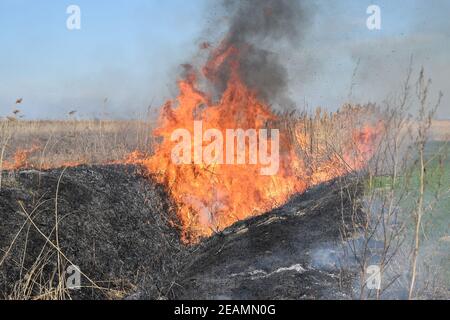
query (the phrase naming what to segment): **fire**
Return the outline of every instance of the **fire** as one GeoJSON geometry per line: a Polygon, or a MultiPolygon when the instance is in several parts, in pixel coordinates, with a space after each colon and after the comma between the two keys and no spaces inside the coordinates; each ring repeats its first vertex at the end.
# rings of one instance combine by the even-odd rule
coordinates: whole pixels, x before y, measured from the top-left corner
{"type": "MultiPolygon", "coordinates": [[[[359,111],[352,109],[332,115],[317,113],[315,118],[305,116],[297,118],[276,113],[257,91],[246,84],[241,75],[240,56],[246,54],[247,47],[236,49],[225,41],[214,51],[200,73],[189,66],[185,77],[178,82],[179,96],[162,107],[158,126],[154,133],[159,142],[151,156],[137,151],[132,153],[125,160],[113,163],[141,164],[159,183],[164,184],[176,206],[182,232],[182,239],[187,243],[193,243],[224,229],[237,221],[262,214],[284,204],[295,194],[304,192],[311,187],[364,167],[373,155],[382,126],[365,124],[360,128],[351,122],[353,115],[358,117],[359,111]],[[174,161],[173,154],[180,141],[173,139],[173,133],[181,129],[191,137],[201,136],[190,141],[189,147],[180,153],[179,157],[190,160],[180,163],[174,161]],[[253,145],[251,136],[245,136],[243,140],[227,134],[231,131],[255,132],[253,145]],[[275,170],[269,174],[262,174],[269,164],[266,159],[276,160],[275,170]],[[229,145],[236,153],[229,154],[229,145]],[[219,136],[228,138],[219,142],[219,136]],[[266,153],[272,156],[264,159],[266,153]],[[203,161],[209,155],[210,161],[203,161]]],[[[40,148],[34,147],[28,150],[17,150],[13,162],[4,161],[2,169],[11,170],[34,166],[28,159],[40,148]]],[[[82,165],[82,162],[59,162],[55,160],[51,165],[40,163],[39,169],[82,165]]],[[[205,45],[204,50],[210,47],[205,45]]]]}
{"type": "Polygon", "coordinates": [[[30,169],[47,170],[56,168],[71,167],[76,167],[82,165],[86,163],[85,161],[55,161],[51,163],[47,163],[45,162],[39,163],[40,161],[32,158],[44,148],[38,145],[33,145],[32,147],[25,149],[20,148],[16,150],[12,156],[12,160],[6,160],[2,162],[0,167],[2,171],[3,170],[9,171],[25,169],[30,169]]]}
{"type": "MultiPolygon", "coordinates": [[[[348,172],[351,164],[353,171],[364,164],[360,161],[353,161],[329,155],[328,145],[320,142],[317,147],[311,154],[321,155],[321,159],[311,159],[298,150],[308,150],[312,138],[300,123],[295,124],[293,136],[286,130],[281,130],[279,141],[279,169],[274,175],[266,176],[260,174],[261,164],[243,164],[203,163],[175,164],[172,158],[172,152],[178,141],[173,141],[172,134],[181,127],[194,136],[194,123],[201,120],[204,132],[212,128],[218,130],[225,136],[228,129],[258,130],[270,128],[278,128],[284,120],[282,116],[277,115],[268,104],[258,98],[258,93],[245,85],[240,74],[239,55],[243,54],[233,47],[222,44],[212,55],[204,68],[202,77],[191,67],[186,77],[178,82],[179,96],[174,100],[169,101],[162,107],[158,128],[154,131],[160,142],[157,146],[154,155],[146,158],[137,153],[131,155],[127,162],[138,162],[147,168],[157,181],[164,184],[177,206],[179,219],[182,226],[182,237],[185,242],[196,242],[200,239],[222,230],[239,220],[262,214],[285,203],[294,194],[303,192],[312,186],[329,180],[348,172]],[[200,80],[213,84],[219,80],[225,64],[229,73],[223,93],[218,98],[200,89],[200,80]]],[[[191,145],[192,154],[206,148],[214,141],[197,140],[191,145]]],[[[357,143],[372,143],[370,134],[362,135],[355,131],[353,140],[357,143]]],[[[247,160],[250,153],[248,139],[245,146],[247,160]]],[[[258,137],[260,143],[271,145],[270,140],[263,141],[258,137]]]]}
{"type": "Polygon", "coordinates": [[[13,161],[5,161],[2,165],[3,169],[6,170],[16,170],[25,168],[29,167],[29,157],[38,150],[39,150],[39,147],[35,146],[32,147],[28,149],[20,149],[16,150],[13,156],[13,161]]]}

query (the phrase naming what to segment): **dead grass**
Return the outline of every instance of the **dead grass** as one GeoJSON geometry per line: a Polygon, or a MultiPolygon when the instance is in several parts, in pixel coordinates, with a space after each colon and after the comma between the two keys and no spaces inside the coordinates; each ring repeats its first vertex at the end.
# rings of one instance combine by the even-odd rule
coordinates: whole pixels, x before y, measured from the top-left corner
{"type": "MultiPolygon", "coordinates": [[[[157,121],[148,119],[138,120],[77,120],[43,121],[0,120],[0,171],[24,168],[44,169],[82,164],[102,164],[123,161],[131,152],[138,151],[144,154],[152,154],[154,140],[152,132],[157,121]]],[[[374,115],[366,110],[375,108],[345,106],[339,113],[331,114],[318,110],[317,114],[313,116],[300,115],[294,116],[295,126],[301,125],[308,133],[309,141],[303,141],[310,153],[317,153],[317,146],[324,145],[324,141],[330,142],[330,132],[336,130],[339,123],[344,117],[358,120],[362,123],[351,124],[358,127],[368,119],[361,114],[374,115]]],[[[432,140],[441,141],[450,140],[450,120],[434,120],[432,126],[430,134],[432,140]]],[[[293,123],[292,117],[287,116],[281,118],[288,126],[292,129],[293,123]]],[[[333,137],[338,141],[344,137],[333,137]]]]}
{"type": "Polygon", "coordinates": [[[85,120],[79,121],[75,120],[57,121],[17,121],[4,120],[0,122],[1,129],[0,150],[0,170],[24,168],[31,168],[42,169],[81,164],[98,164],[109,163],[122,160],[130,153],[136,150],[145,153],[150,153],[152,149],[152,132],[154,125],[150,120],[111,121],[101,120],[85,120]]]}
{"type": "MultiPolygon", "coordinates": [[[[13,291],[6,296],[5,299],[16,300],[56,300],[71,299],[70,289],[66,287],[65,271],[68,266],[75,265],[64,253],[59,244],[59,235],[58,196],[60,183],[65,170],[63,170],[58,180],[55,197],[55,226],[53,229],[55,241],[50,239],[51,236],[46,235],[34,221],[34,216],[38,211],[43,202],[39,202],[31,212],[26,209],[22,202],[18,201],[21,209],[20,214],[26,217],[26,221],[15,236],[13,241],[8,249],[4,252],[0,262],[1,268],[9,254],[17,239],[22,232],[26,232],[26,243],[28,242],[28,238],[31,228],[35,229],[45,240],[44,244],[31,267],[25,268],[24,262],[27,254],[27,246],[24,247],[23,256],[16,259],[15,262],[21,269],[20,280],[16,282],[13,291]],[[49,278],[46,270],[56,255],[57,259],[57,265],[49,278]]],[[[86,279],[89,284],[90,289],[102,291],[106,296],[117,294],[113,291],[101,287],[80,270],[81,275],[86,279]]]]}
{"type": "Polygon", "coordinates": [[[432,123],[431,130],[430,134],[431,140],[438,141],[449,141],[450,139],[450,120],[433,120],[432,123]]]}

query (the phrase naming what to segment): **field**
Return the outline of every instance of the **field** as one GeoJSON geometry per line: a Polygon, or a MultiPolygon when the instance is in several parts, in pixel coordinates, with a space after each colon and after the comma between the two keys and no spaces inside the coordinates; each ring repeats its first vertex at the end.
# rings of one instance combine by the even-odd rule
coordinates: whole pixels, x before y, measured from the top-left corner
{"type": "Polygon", "coordinates": [[[4,169],[32,168],[41,169],[80,164],[93,164],[110,163],[116,161],[122,161],[132,152],[138,150],[148,154],[152,149],[152,131],[154,124],[149,121],[141,121],[79,120],[69,120],[65,121],[1,121],[0,125],[2,146],[1,153],[4,169]]]}
{"type": "MultiPolygon", "coordinates": [[[[153,131],[157,121],[146,116],[147,120],[72,120],[50,121],[0,121],[0,138],[1,148],[0,169],[16,169],[30,167],[41,169],[80,164],[101,164],[125,160],[131,152],[138,151],[148,155],[152,153],[154,141],[153,131]]],[[[447,141],[450,136],[450,120],[434,121],[430,138],[434,141],[447,141]]]]}
{"type": "Polygon", "coordinates": [[[435,141],[448,141],[450,136],[450,120],[435,120],[433,123],[431,135],[431,139],[435,141]]]}
{"type": "MultiPolygon", "coordinates": [[[[66,7],[46,1],[0,5],[0,27],[5,37],[0,66],[4,81],[0,82],[0,300],[182,300],[163,305],[172,316],[216,315],[231,308],[244,314],[267,315],[266,300],[450,300],[450,93],[448,50],[449,6],[416,2],[407,8],[395,3],[382,6],[356,1],[323,1],[257,0],[176,1],[162,4],[138,0],[118,3],[84,2],[66,7]],[[185,304],[185,300],[259,301],[263,303],[233,303],[207,310],[203,303],[185,304]]],[[[272,302],[278,316],[284,311],[272,302]]]]}
{"type": "MultiPolygon", "coordinates": [[[[351,163],[345,149],[350,135],[365,153],[388,155],[389,148],[374,153],[366,144],[373,143],[378,131],[365,123],[375,112],[372,108],[348,107],[331,116],[318,112],[315,116],[281,117],[282,124],[295,140],[296,153],[308,163],[300,177],[308,182],[308,188],[258,214],[236,219],[200,238],[187,238],[194,230],[178,212],[172,187],[147,174],[144,163],[129,156],[138,154],[145,159],[154,154],[158,141],[152,130],[157,126],[152,120],[140,121],[1,121],[0,205],[2,220],[0,243],[0,294],[7,299],[107,299],[142,298],[146,299],[213,298],[252,299],[407,298],[412,243],[415,238],[415,216],[419,195],[421,171],[414,150],[401,175],[390,175],[386,169],[387,159],[356,169],[358,161],[351,163]],[[364,287],[365,275],[360,269],[375,260],[385,264],[385,277],[399,279],[398,286],[388,287],[375,293],[364,287]],[[86,288],[78,293],[67,288],[62,276],[66,267],[76,262],[81,267],[86,288]],[[386,235],[392,236],[396,245],[386,242],[386,235]],[[405,227],[397,234],[398,219],[405,227]],[[327,144],[331,136],[340,143],[327,144]],[[341,171],[343,166],[353,166],[351,171],[341,171]],[[395,223],[383,219],[396,216],[395,223]],[[390,263],[382,262],[392,254],[390,263]],[[397,204],[392,211],[389,202],[397,204]],[[384,226],[380,233],[380,218],[384,226]]],[[[427,162],[423,218],[420,235],[420,253],[417,257],[417,296],[431,298],[446,297],[446,288],[450,287],[449,260],[450,161],[446,147],[450,121],[434,121],[425,151],[427,162]],[[430,276],[435,271],[438,277],[430,276]]],[[[413,149],[421,145],[412,143],[413,149]]]]}

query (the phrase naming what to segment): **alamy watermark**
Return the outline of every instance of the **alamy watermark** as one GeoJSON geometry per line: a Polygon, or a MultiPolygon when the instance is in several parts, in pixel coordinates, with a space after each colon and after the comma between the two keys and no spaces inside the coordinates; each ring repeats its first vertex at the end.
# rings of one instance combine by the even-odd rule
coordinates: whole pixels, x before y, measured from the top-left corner
{"type": "Polygon", "coordinates": [[[376,265],[372,265],[367,268],[366,273],[368,276],[366,281],[366,285],[368,289],[373,290],[380,290],[381,288],[381,268],[376,265]]]}
{"type": "Polygon", "coordinates": [[[178,129],[173,132],[171,136],[171,141],[177,143],[172,150],[171,157],[173,163],[177,165],[188,165],[192,164],[201,165],[220,165],[224,164],[231,165],[243,165],[245,164],[261,166],[260,175],[277,175],[279,168],[279,129],[249,129],[245,130],[241,129],[226,129],[224,138],[222,131],[215,129],[209,129],[203,132],[203,125],[202,121],[194,121],[194,131],[193,138],[190,131],[186,129],[178,129]],[[209,144],[204,147],[204,143],[209,144]],[[270,142],[270,152],[269,149],[269,140],[270,142]]]}
{"type": "Polygon", "coordinates": [[[81,271],[79,267],[74,265],[69,265],[64,273],[66,288],[70,290],[80,290],[81,288],[81,271]]]}
{"type": "Polygon", "coordinates": [[[370,15],[367,20],[366,23],[367,28],[372,31],[377,30],[381,30],[381,8],[377,5],[370,5],[367,9],[366,14],[370,15]]]}
{"type": "Polygon", "coordinates": [[[67,7],[66,12],[69,16],[66,21],[66,25],[67,29],[71,31],[74,30],[80,30],[81,28],[81,10],[79,6],[77,5],[71,5],[67,7]]]}
{"type": "MultiPolygon", "coordinates": [[[[366,19],[366,25],[368,29],[372,31],[376,31],[381,30],[381,10],[380,6],[374,4],[367,7],[366,14],[370,16],[366,19]]],[[[67,7],[66,12],[69,15],[66,21],[66,25],[67,29],[71,31],[76,30],[81,30],[81,10],[80,6],[72,4],[67,7]]]]}

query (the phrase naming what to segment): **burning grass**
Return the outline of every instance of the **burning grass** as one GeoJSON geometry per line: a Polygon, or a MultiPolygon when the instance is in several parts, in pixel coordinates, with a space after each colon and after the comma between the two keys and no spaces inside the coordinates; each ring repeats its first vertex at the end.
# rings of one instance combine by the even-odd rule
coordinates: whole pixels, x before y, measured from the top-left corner
{"type": "MultiPolygon", "coordinates": [[[[160,182],[166,185],[172,197],[177,204],[179,217],[184,227],[183,237],[186,242],[197,242],[200,238],[209,236],[224,229],[237,221],[262,214],[284,204],[292,196],[319,184],[361,169],[373,155],[382,126],[374,118],[376,111],[374,107],[354,107],[348,106],[334,115],[319,112],[313,117],[305,115],[281,115],[273,113],[266,109],[267,115],[281,131],[280,169],[276,174],[269,176],[260,175],[260,165],[232,165],[212,163],[208,164],[189,164],[177,165],[172,162],[171,155],[174,143],[170,138],[170,132],[176,128],[185,126],[193,130],[190,115],[196,112],[192,110],[183,110],[186,97],[183,92],[177,109],[166,108],[163,114],[160,128],[155,132],[163,137],[163,143],[156,146],[155,153],[150,158],[131,159],[131,162],[142,164],[160,182]],[[365,118],[360,117],[365,113],[365,118]],[[187,119],[182,115],[188,115],[187,119]]],[[[211,119],[209,112],[219,113],[216,121],[206,122],[208,127],[217,128],[223,132],[236,120],[231,106],[225,101],[222,105],[214,106],[204,110],[204,119],[211,119]],[[229,116],[231,122],[223,124],[219,121],[229,116]]],[[[238,128],[251,129],[255,122],[243,123],[239,121],[254,121],[253,115],[240,113],[238,122],[238,128]]],[[[248,158],[249,144],[247,140],[246,149],[248,158]]],[[[200,142],[206,148],[209,142],[200,142]]],[[[187,106],[195,109],[199,104],[187,106]]],[[[260,104],[254,108],[264,108],[260,104]]],[[[248,113],[253,112],[250,105],[248,113]]],[[[263,110],[253,111],[257,114],[263,110]]],[[[197,148],[199,143],[191,148],[197,148]]]]}
{"type": "Polygon", "coordinates": [[[383,128],[383,123],[378,117],[375,106],[346,106],[340,112],[330,115],[318,110],[315,116],[277,113],[260,91],[245,82],[242,62],[254,52],[244,46],[239,49],[227,37],[216,49],[212,49],[209,59],[202,68],[188,67],[184,79],[178,80],[179,96],[167,102],[162,109],[155,134],[161,142],[156,145],[154,155],[129,160],[142,165],[161,183],[165,185],[178,207],[178,215],[183,227],[183,241],[196,242],[224,229],[237,221],[262,214],[286,203],[294,194],[301,193],[314,186],[363,168],[374,154],[383,128]],[[176,133],[181,129],[189,136],[194,136],[194,141],[179,153],[174,153],[184,135],[176,133]],[[269,174],[261,174],[269,164],[265,155],[268,151],[277,162],[275,170],[269,174]],[[218,83],[224,84],[221,92],[210,88],[218,83]],[[229,130],[242,132],[242,140],[229,130]],[[268,138],[267,131],[277,131],[275,138],[273,133],[268,138]],[[179,163],[173,159],[186,159],[179,163]]]}
{"type": "Polygon", "coordinates": [[[206,95],[196,89],[194,79],[190,78],[193,82],[185,81],[180,83],[181,95],[174,103],[179,103],[175,109],[169,103],[163,108],[158,128],[153,132],[154,123],[134,121],[26,121],[2,122],[2,157],[0,161],[0,169],[11,170],[30,168],[41,170],[90,164],[126,163],[143,165],[154,178],[165,186],[178,207],[178,216],[183,226],[183,238],[185,242],[195,242],[222,230],[237,221],[261,214],[284,204],[292,195],[303,192],[313,186],[360,168],[371,154],[380,127],[373,119],[376,112],[374,106],[346,106],[334,115],[318,110],[315,115],[276,113],[269,106],[258,100],[255,94],[236,78],[220,102],[216,105],[204,106],[213,102],[206,95]],[[277,174],[272,176],[262,176],[258,173],[262,165],[220,165],[213,163],[206,165],[175,165],[170,157],[173,144],[170,139],[171,131],[181,127],[192,128],[194,116],[206,120],[204,129],[213,128],[223,131],[229,128],[256,129],[275,127],[280,130],[280,168],[277,174]],[[154,145],[154,133],[162,143],[154,145]]]}
{"type": "MultiPolygon", "coordinates": [[[[14,130],[5,148],[6,162],[17,160],[21,165],[13,168],[22,175],[35,175],[44,181],[56,172],[59,176],[60,170],[50,170],[46,172],[16,170],[24,167],[40,169],[58,167],[71,160],[74,150],[96,151],[87,163],[106,163],[111,162],[138,163],[148,170],[143,175],[151,175],[148,181],[151,187],[155,180],[163,184],[167,192],[165,196],[174,200],[177,217],[163,223],[159,220],[151,231],[162,242],[157,249],[153,246],[155,239],[148,239],[148,232],[138,235],[131,233],[124,229],[123,236],[127,243],[145,239],[153,244],[143,246],[140,250],[148,247],[157,251],[164,246],[172,247],[175,243],[180,254],[185,255],[189,246],[182,246],[178,241],[179,234],[174,232],[173,226],[180,227],[182,239],[189,243],[196,243],[205,237],[221,231],[237,221],[260,215],[281,206],[293,196],[323,182],[352,173],[360,177],[367,185],[367,169],[372,180],[386,181],[393,178],[384,178],[386,170],[390,165],[389,149],[376,149],[379,139],[396,140],[392,128],[398,127],[395,122],[385,121],[389,118],[373,105],[363,106],[346,105],[338,112],[331,114],[319,110],[313,115],[293,113],[283,114],[273,112],[267,113],[275,119],[271,123],[277,126],[284,137],[289,152],[284,154],[289,175],[283,170],[280,177],[271,178],[269,182],[259,179],[260,175],[253,175],[246,164],[231,173],[240,184],[227,184],[227,173],[218,175],[226,168],[217,168],[213,171],[205,167],[192,165],[178,168],[173,181],[169,180],[172,168],[170,163],[159,165],[162,144],[156,144],[153,153],[149,148],[139,147],[143,142],[137,138],[136,122],[108,122],[101,125],[97,122],[37,122],[32,126],[28,123],[18,121],[8,128],[14,130]],[[235,212],[241,214],[234,216],[232,211],[209,211],[208,215],[215,219],[231,212],[220,225],[210,220],[205,226],[199,218],[202,213],[188,202],[189,216],[184,217],[181,210],[186,203],[177,199],[177,184],[184,183],[185,193],[194,195],[206,191],[208,197],[216,187],[230,187],[225,190],[229,198],[235,196],[235,212]],[[41,137],[42,141],[53,141],[55,131],[62,140],[58,140],[54,147],[46,150],[58,150],[56,146],[65,146],[53,155],[50,151],[44,153],[29,141],[33,152],[16,152],[10,141],[27,142],[26,136],[41,137]],[[288,190],[282,183],[278,199],[273,193],[265,200],[261,195],[256,198],[259,202],[252,209],[248,205],[251,201],[248,196],[259,192],[268,186],[276,188],[279,181],[290,181],[301,184],[299,189],[288,190]],[[120,152],[115,152],[113,157],[109,151],[116,146],[111,143],[117,139],[125,142],[120,152]],[[104,146],[100,149],[98,142],[92,142],[83,149],[80,142],[89,140],[104,141],[104,146]],[[374,168],[371,159],[379,160],[383,155],[388,166],[376,164],[374,168]],[[157,229],[162,226],[164,230],[162,235],[157,229]],[[44,160],[37,157],[43,154],[47,157],[44,160]],[[296,161],[302,165],[295,168],[296,161]],[[86,125],[90,129],[85,133],[86,125]],[[389,131],[384,130],[388,124],[389,131]],[[149,164],[154,165],[154,171],[149,164]],[[179,220],[180,224],[173,222],[179,220]]],[[[21,223],[30,230],[45,228],[46,239],[36,244],[22,238],[28,236],[18,232],[26,247],[32,245],[40,246],[44,249],[42,259],[33,260],[35,256],[31,257],[26,268],[22,267],[22,274],[30,278],[15,278],[9,275],[5,278],[8,282],[13,278],[17,280],[9,289],[7,298],[42,299],[70,298],[73,293],[66,290],[57,276],[62,267],[55,267],[55,258],[68,252],[55,245],[54,211],[52,194],[59,181],[55,180],[34,184],[14,185],[14,179],[6,179],[2,192],[3,200],[5,195],[11,193],[10,205],[17,208],[13,210],[4,210],[4,212],[23,212],[13,219],[21,219],[27,215],[33,215],[32,221],[21,223]],[[41,207],[40,201],[49,202],[50,206],[41,207]],[[48,193],[44,190],[38,191],[37,187],[52,190],[48,193]],[[42,194],[47,194],[48,199],[40,198],[42,194]],[[50,274],[45,271],[49,267],[53,270],[50,274]],[[41,217],[41,209],[48,213],[41,217]],[[27,191],[15,193],[22,189],[27,191]]],[[[98,204],[86,192],[86,198],[78,193],[92,186],[91,175],[106,169],[96,169],[92,171],[86,166],[70,169],[70,181],[79,186],[68,190],[61,189],[65,194],[59,207],[61,217],[86,210],[72,207],[81,200],[72,197],[83,197],[83,206],[96,206],[90,212],[103,212],[110,202],[119,201],[118,206],[125,216],[129,215],[123,206],[133,202],[131,198],[124,203],[115,196],[116,192],[129,194],[129,178],[121,176],[121,182],[116,179],[117,172],[112,171],[106,174],[107,180],[95,187],[95,191],[104,196],[103,188],[113,187],[109,197],[98,204]]],[[[112,280],[101,276],[91,264],[91,256],[83,258],[88,264],[84,269],[95,270],[87,276],[94,274],[89,290],[95,290],[95,297],[108,298],[124,298],[137,289],[137,280],[129,281],[139,266],[137,257],[140,253],[136,252],[134,267],[126,276],[121,275],[112,280]],[[98,288],[93,288],[94,283],[98,288]]],[[[164,215],[157,201],[152,195],[148,198],[145,192],[136,194],[144,207],[133,211],[141,219],[145,219],[140,210],[148,208],[158,210],[152,219],[160,219],[164,215]]],[[[165,297],[174,285],[156,276],[147,282],[150,287],[151,297],[165,297]],[[165,286],[158,288],[162,280],[165,286]]],[[[10,263],[22,265],[21,259],[31,254],[22,252],[21,247],[12,253],[4,246],[3,253],[10,263]]],[[[173,272],[177,272],[178,262],[157,258],[152,266],[158,270],[161,262],[173,272]]],[[[70,223],[60,230],[60,240],[71,236],[70,223]]],[[[102,213],[102,217],[110,222],[95,222],[95,228],[103,228],[111,222],[102,213]]],[[[89,255],[97,251],[82,241],[81,245],[89,255]]],[[[6,225],[4,234],[9,236],[11,245],[15,246],[13,238],[16,233],[8,233],[6,225]]],[[[348,236],[361,231],[361,224],[349,230],[348,236]]],[[[87,239],[97,232],[82,228],[87,235],[80,240],[87,239]]],[[[344,193],[341,195],[352,203],[360,200],[344,193]]],[[[201,201],[217,201],[217,194],[201,201]]],[[[77,257],[76,247],[70,247],[70,253],[77,257]]],[[[179,106],[173,110],[172,115],[183,111],[179,106]]],[[[167,107],[162,115],[162,124],[166,120],[167,107]]],[[[108,230],[102,237],[108,244],[106,237],[112,234],[108,230]]],[[[117,210],[112,208],[111,215],[120,215],[117,210]]],[[[107,248],[108,250],[123,245],[119,243],[107,248]]],[[[97,221],[96,213],[88,218],[97,221]]],[[[397,176],[396,189],[402,179],[397,176]]],[[[413,130],[416,126],[410,121],[409,125],[413,130]]],[[[401,127],[396,132],[406,132],[401,127]]],[[[14,172],[3,176],[14,176],[14,172]]],[[[336,211],[339,207],[339,203],[335,203],[336,211]]],[[[336,218],[336,229],[340,225],[336,218]]],[[[65,266],[69,262],[62,258],[65,266]]],[[[147,142],[153,140],[149,135],[147,142]]],[[[141,184],[147,180],[140,179],[141,184]]]]}
{"type": "MultiPolygon", "coordinates": [[[[88,164],[126,163],[144,165],[152,176],[165,186],[178,207],[178,214],[183,226],[183,239],[187,242],[194,242],[220,231],[237,221],[261,214],[284,204],[293,195],[326,181],[361,169],[374,153],[377,140],[383,129],[380,120],[380,112],[374,105],[362,106],[347,105],[334,114],[319,110],[312,116],[305,113],[275,113],[263,104],[255,104],[270,121],[270,125],[280,129],[282,145],[280,172],[275,176],[261,176],[258,172],[259,166],[239,165],[189,165],[175,166],[171,161],[170,154],[173,144],[170,140],[171,129],[184,126],[192,128],[194,110],[203,104],[195,100],[184,110],[183,105],[193,92],[195,84],[184,82],[186,92],[182,92],[175,108],[168,105],[163,109],[156,133],[164,138],[162,145],[154,144],[153,129],[156,125],[150,122],[128,121],[36,121],[30,122],[18,121],[7,124],[11,135],[4,147],[3,170],[14,170],[28,168],[43,170],[60,167],[88,164]]],[[[217,119],[206,126],[225,129],[233,123],[220,123],[224,118],[235,114],[229,106],[230,100],[224,100],[217,106],[203,107],[200,117],[217,119]]],[[[257,124],[237,122],[243,129],[257,124]]],[[[249,112],[244,118],[242,112],[238,118],[251,120],[253,115],[249,112]]],[[[251,92],[243,91],[243,100],[251,92]]],[[[197,91],[198,98],[206,99],[197,91]]],[[[268,124],[262,121],[265,129],[268,124]]]]}
{"type": "MultiPolygon", "coordinates": [[[[200,118],[214,121],[206,126],[225,129],[233,123],[220,123],[224,118],[236,115],[229,106],[230,100],[223,99],[218,106],[210,106],[208,110],[196,99],[186,107],[182,107],[193,93],[195,83],[183,82],[184,88],[179,99],[175,100],[176,107],[166,106],[163,110],[156,134],[164,137],[163,144],[155,144],[153,136],[154,123],[134,121],[29,121],[2,122],[3,154],[1,166],[4,170],[16,170],[26,168],[34,168],[39,170],[87,164],[127,163],[144,165],[154,178],[165,186],[178,207],[178,215],[183,227],[183,238],[185,242],[195,242],[222,230],[237,221],[261,214],[284,204],[291,196],[321,183],[363,168],[375,151],[377,140],[383,129],[379,110],[374,106],[345,106],[337,112],[332,114],[319,110],[313,115],[294,113],[276,113],[250,96],[246,103],[255,102],[255,107],[265,114],[270,125],[280,129],[282,140],[281,166],[278,175],[265,177],[258,174],[258,166],[240,165],[236,166],[218,165],[188,165],[176,166],[171,163],[170,152],[173,144],[170,140],[171,129],[184,126],[192,128],[194,111],[201,107],[200,118]],[[6,132],[10,132],[10,137],[5,140],[6,132]]],[[[253,120],[250,110],[244,117],[242,112],[236,120],[241,128],[255,126],[255,122],[242,124],[242,119],[253,120]]],[[[199,99],[207,99],[198,91],[194,91],[199,99]]],[[[242,99],[237,99],[241,104],[248,92],[244,90],[242,99]]],[[[238,88],[232,87],[229,94],[238,88]]],[[[262,120],[265,129],[268,124],[262,120]]]]}

